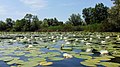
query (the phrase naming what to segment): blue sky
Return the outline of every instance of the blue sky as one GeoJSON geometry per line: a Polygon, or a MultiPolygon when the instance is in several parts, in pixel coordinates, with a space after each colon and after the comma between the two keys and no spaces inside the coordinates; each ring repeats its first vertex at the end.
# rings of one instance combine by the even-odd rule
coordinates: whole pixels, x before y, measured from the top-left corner
{"type": "Polygon", "coordinates": [[[89,7],[91,7],[95,6],[96,3],[104,3],[106,6],[111,7],[113,5],[111,1],[112,0],[0,0],[0,20],[5,20],[6,18],[10,18],[14,19],[14,20],[23,18],[25,14],[30,13],[38,16],[40,20],[43,20],[45,18],[52,18],[57,17],[58,19],[58,20],[62,21],[66,21],[71,14],[74,13],[80,13],[80,14],[82,13],[82,9],[89,7]]]}

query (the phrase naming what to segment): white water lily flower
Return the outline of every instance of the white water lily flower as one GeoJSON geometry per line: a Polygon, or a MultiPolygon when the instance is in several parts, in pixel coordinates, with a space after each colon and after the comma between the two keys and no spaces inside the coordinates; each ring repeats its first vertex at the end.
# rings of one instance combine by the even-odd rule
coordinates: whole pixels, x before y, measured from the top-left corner
{"type": "Polygon", "coordinates": [[[60,37],[60,39],[63,39],[63,37],[60,37]]]}
{"type": "Polygon", "coordinates": [[[63,56],[65,58],[72,58],[73,56],[67,53],[64,53],[63,56]]]}
{"type": "Polygon", "coordinates": [[[33,47],[33,45],[28,45],[28,49],[29,48],[33,47]]]}
{"type": "Polygon", "coordinates": [[[86,43],[86,45],[90,45],[92,43],[86,43]]]}
{"type": "Polygon", "coordinates": [[[54,36],[52,36],[51,39],[54,39],[54,36]]]}
{"type": "Polygon", "coordinates": [[[106,38],[105,36],[105,39],[109,39],[110,37],[111,36],[107,36],[106,38]]]}
{"type": "Polygon", "coordinates": [[[105,44],[106,41],[101,41],[102,44],[105,44]]]}
{"type": "Polygon", "coordinates": [[[53,40],[53,42],[56,42],[56,40],[53,40]]]}
{"type": "Polygon", "coordinates": [[[106,50],[102,50],[101,49],[100,54],[105,55],[103,54],[107,54],[110,53],[106,50]]]}
{"type": "Polygon", "coordinates": [[[76,36],[74,33],[73,36],[76,36]]]}
{"type": "Polygon", "coordinates": [[[92,41],[92,38],[90,38],[90,41],[92,41]]]}
{"type": "Polygon", "coordinates": [[[91,52],[93,50],[91,49],[86,49],[86,52],[91,52]]]}
{"type": "Polygon", "coordinates": [[[84,38],[84,40],[87,40],[87,38],[84,38]]]}
{"type": "Polygon", "coordinates": [[[27,37],[24,37],[25,40],[27,40],[27,37]]]}
{"type": "Polygon", "coordinates": [[[66,44],[70,44],[70,42],[66,42],[66,44]]]}
{"type": "Polygon", "coordinates": [[[84,42],[84,40],[81,40],[81,42],[84,42]]]}
{"type": "Polygon", "coordinates": [[[117,38],[120,38],[119,34],[118,36],[117,34],[117,38]]]}
{"type": "Polygon", "coordinates": [[[62,38],[65,39],[67,39],[67,37],[62,38]]]}
{"type": "Polygon", "coordinates": [[[31,41],[31,39],[27,39],[27,41],[31,41]]]}
{"type": "Polygon", "coordinates": [[[78,39],[75,39],[75,41],[78,41],[78,39]]]}
{"type": "Polygon", "coordinates": [[[43,40],[41,37],[40,40],[43,40]]]}

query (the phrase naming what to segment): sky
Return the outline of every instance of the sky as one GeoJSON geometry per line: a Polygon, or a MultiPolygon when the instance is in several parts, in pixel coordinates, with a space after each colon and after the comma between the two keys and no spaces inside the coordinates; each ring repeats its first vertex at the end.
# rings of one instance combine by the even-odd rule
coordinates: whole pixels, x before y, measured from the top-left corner
{"type": "Polygon", "coordinates": [[[104,5],[109,7],[113,6],[113,4],[111,0],[0,0],[0,20],[4,20],[3,21],[7,18],[12,18],[13,20],[22,19],[25,15],[25,14],[29,13],[35,15],[37,15],[40,20],[43,20],[45,18],[52,18],[56,17],[59,21],[67,21],[70,15],[74,13],[75,14],[80,13],[82,16],[82,10],[85,8],[92,7],[96,6],[94,5],[98,3],[103,3],[104,5]]]}

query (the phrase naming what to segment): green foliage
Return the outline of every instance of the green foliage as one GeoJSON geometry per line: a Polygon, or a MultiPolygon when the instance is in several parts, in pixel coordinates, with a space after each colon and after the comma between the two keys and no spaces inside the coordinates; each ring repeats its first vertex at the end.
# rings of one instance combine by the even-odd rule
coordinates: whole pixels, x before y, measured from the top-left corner
{"type": "Polygon", "coordinates": [[[0,21],[0,31],[2,31],[6,30],[6,26],[8,26],[2,21],[0,21]]]}
{"type": "Polygon", "coordinates": [[[95,32],[96,30],[98,32],[103,31],[102,24],[103,23],[98,23],[100,24],[96,23],[94,24],[83,26],[81,26],[82,30],[87,31],[95,32]]]}
{"type": "Polygon", "coordinates": [[[68,22],[67,20],[65,24],[64,22],[58,20],[57,18],[46,18],[43,20],[42,21],[38,19],[39,18],[35,15],[29,14],[27,14],[23,17],[25,18],[19,19],[15,21],[10,18],[6,18],[6,22],[0,21],[0,31],[10,31],[21,32],[21,31],[23,32],[30,31],[28,32],[32,31],[32,32],[36,31],[40,31],[44,32],[46,31],[48,32],[59,31],[57,32],[61,31],[65,32],[72,31],[93,31],[91,32],[98,31],[120,31],[120,0],[113,0],[114,2],[114,6],[110,9],[102,3],[99,3],[95,5],[95,7],[84,8],[82,12],[83,16],[85,22],[83,22],[83,19],[82,19],[80,14],[79,13],[77,14],[73,14],[68,18],[68,22]]]}
{"type": "Polygon", "coordinates": [[[71,17],[67,19],[69,20],[65,23],[69,24],[72,24],[74,26],[82,25],[83,22],[81,18],[80,14],[73,14],[70,16],[71,17]]]}
{"type": "Polygon", "coordinates": [[[100,3],[96,4],[94,8],[91,7],[83,9],[83,13],[82,13],[85,20],[87,24],[89,24],[100,23],[106,19],[107,19],[108,15],[108,12],[107,11],[109,8],[105,6],[104,5],[103,3],[100,3]]]}

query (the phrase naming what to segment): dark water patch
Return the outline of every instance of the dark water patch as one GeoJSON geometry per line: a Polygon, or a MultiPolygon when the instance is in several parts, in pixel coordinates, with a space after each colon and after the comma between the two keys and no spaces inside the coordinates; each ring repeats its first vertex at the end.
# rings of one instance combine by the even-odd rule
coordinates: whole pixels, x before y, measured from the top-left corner
{"type": "Polygon", "coordinates": [[[116,57],[114,58],[113,58],[109,61],[107,62],[111,62],[120,63],[120,57],[116,57]]]}
{"type": "Polygon", "coordinates": [[[53,63],[52,67],[86,67],[79,63],[83,61],[84,60],[76,58],[72,58],[70,59],[65,59],[61,61],[56,61],[54,62],[53,60],[54,65],[53,63]]]}
{"type": "Polygon", "coordinates": [[[0,61],[0,67],[11,67],[8,65],[3,61],[0,61]]]}

